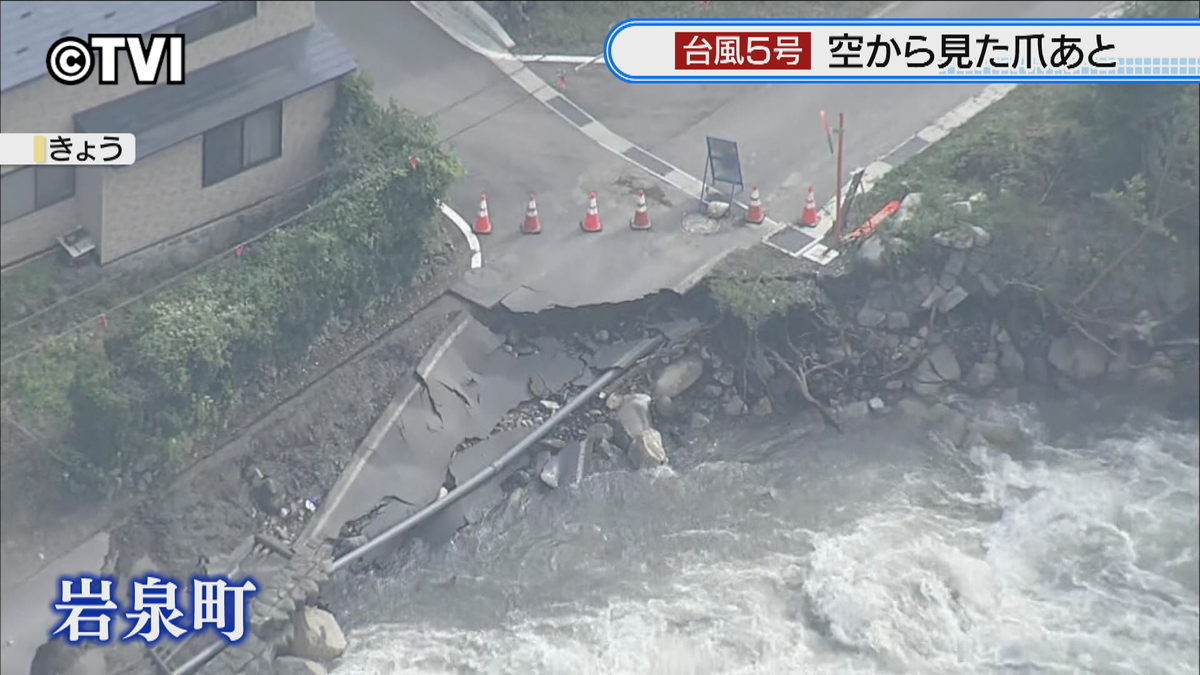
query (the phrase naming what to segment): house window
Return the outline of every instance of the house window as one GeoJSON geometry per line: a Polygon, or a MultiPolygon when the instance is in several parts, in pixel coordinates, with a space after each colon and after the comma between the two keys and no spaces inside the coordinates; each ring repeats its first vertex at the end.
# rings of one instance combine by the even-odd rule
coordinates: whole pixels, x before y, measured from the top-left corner
{"type": "Polygon", "coordinates": [[[203,135],[203,186],[213,185],[244,171],[282,156],[282,101],[255,112],[212,129],[203,135]]]}
{"type": "Polygon", "coordinates": [[[0,223],[6,223],[74,196],[75,186],[75,166],[38,166],[23,169],[4,174],[0,181],[0,223]]]}
{"type": "Polygon", "coordinates": [[[215,7],[204,11],[197,15],[177,25],[175,33],[185,35],[185,43],[191,43],[256,17],[257,13],[257,1],[225,0],[215,7]]]}

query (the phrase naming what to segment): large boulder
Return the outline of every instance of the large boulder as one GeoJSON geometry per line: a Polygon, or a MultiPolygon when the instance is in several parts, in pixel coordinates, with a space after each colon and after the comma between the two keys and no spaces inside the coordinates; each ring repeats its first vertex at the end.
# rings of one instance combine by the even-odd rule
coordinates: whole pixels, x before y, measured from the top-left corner
{"type": "Polygon", "coordinates": [[[313,607],[305,606],[294,614],[294,632],[289,655],[312,661],[322,662],[332,660],[341,656],[347,648],[347,641],[337,621],[329,612],[313,607]]]}
{"type": "Polygon", "coordinates": [[[639,468],[650,468],[662,465],[667,463],[667,457],[660,432],[650,427],[634,437],[629,449],[629,456],[632,462],[639,468]]]}
{"type": "Polygon", "coordinates": [[[940,403],[935,405],[929,410],[934,424],[934,433],[941,437],[955,447],[961,447],[968,436],[968,420],[964,414],[940,403]]]}
{"type": "Polygon", "coordinates": [[[1076,382],[1089,382],[1104,376],[1107,372],[1108,354],[1101,346],[1090,340],[1069,336],[1061,336],[1052,341],[1048,356],[1049,363],[1064,376],[1076,382]]]}
{"type": "Polygon", "coordinates": [[[870,237],[859,248],[856,254],[857,260],[866,266],[869,270],[878,271],[886,268],[885,247],[878,237],[870,237]]]}
{"type": "Polygon", "coordinates": [[[322,664],[316,662],[301,658],[289,656],[282,656],[276,658],[273,663],[273,671],[274,675],[327,675],[328,671],[322,664]]]}
{"type": "Polygon", "coordinates": [[[1024,379],[1025,371],[1025,360],[1015,346],[1009,342],[1001,342],[999,346],[999,358],[998,363],[1000,371],[1012,382],[1019,382],[1024,379]]]}
{"type": "Polygon", "coordinates": [[[618,437],[618,444],[627,445],[639,436],[644,431],[652,428],[651,407],[652,398],[645,394],[635,393],[623,398],[616,416],[618,424],[618,429],[621,433],[618,437]]]}
{"type": "Polygon", "coordinates": [[[697,354],[688,354],[666,366],[655,380],[654,387],[655,395],[659,397],[674,398],[682,394],[695,384],[703,375],[705,367],[704,360],[697,354]]]}
{"type": "Polygon", "coordinates": [[[924,396],[932,396],[937,394],[946,383],[958,381],[962,375],[961,368],[953,351],[949,346],[943,344],[938,346],[927,355],[918,365],[914,372],[912,385],[915,393],[924,396]]]}
{"type": "Polygon", "coordinates": [[[985,390],[995,383],[998,369],[996,363],[985,362],[981,362],[973,365],[968,372],[964,381],[964,385],[968,390],[979,393],[985,390]]]}
{"type": "Polygon", "coordinates": [[[998,421],[975,420],[969,423],[969,431],[992,445],[1006,450],[1023,448],[1031,442],[1028,435],[1016,420],[998,421]]]}

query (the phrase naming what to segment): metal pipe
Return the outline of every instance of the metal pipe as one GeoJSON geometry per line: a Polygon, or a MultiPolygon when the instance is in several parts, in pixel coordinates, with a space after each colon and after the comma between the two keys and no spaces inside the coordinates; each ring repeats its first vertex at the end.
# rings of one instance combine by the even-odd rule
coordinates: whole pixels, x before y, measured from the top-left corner
{"type": "Polygon", "coordinates": [[[229,641],[218,639],[179,667],[173,671],[168,671],[175,675],[188,675],[197,670],[230,646],[229,641]]]}
{"type": "Polygon", "coordinates": [[[468,495],[494,477],[510,463],[548,433],[563,420],[618,376],[635,361],[659,346],[664,340],[660,337],[646,342],[622,359],[577,396],[552,415],[529,435],[466,482],[458,486],[444,497],[429,504],[408,518],[386,530],[378,536],[334,561],[331,570],[336,572],[396,537],[416,527],[468,495]]]}

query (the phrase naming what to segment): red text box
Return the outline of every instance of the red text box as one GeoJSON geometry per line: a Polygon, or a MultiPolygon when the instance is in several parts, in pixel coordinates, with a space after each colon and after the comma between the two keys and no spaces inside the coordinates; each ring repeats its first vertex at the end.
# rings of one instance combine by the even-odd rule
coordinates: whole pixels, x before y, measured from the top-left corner
{"type": "Polygon", "coordinates": [[[675,32],[675,69],[680,70],[811,70],[811,32],[675,32]]]}

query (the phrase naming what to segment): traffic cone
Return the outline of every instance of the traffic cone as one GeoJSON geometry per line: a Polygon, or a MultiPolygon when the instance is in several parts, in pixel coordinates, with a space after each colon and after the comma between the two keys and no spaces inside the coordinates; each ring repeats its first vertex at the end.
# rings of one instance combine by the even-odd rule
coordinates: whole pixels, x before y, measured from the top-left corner
{"type": "Polygon", "coordinates": [[[581,228],[586,232],[598,232],[602,230],[602,224],[598,213],[598,209],[595,192],[591,192],[589,196],[589,204],[587,214],[581,223],[581,228]]]}
{"type": "Polygon", "coordinates": [[[631,228],[637,230],[647,230],[651,228],[651,221],[643,191],[639,188],[638,193],[638,203],[630,224],[631,228]]]}
{"type": "Polygon", "coordinates": [[[481,198],[478,216],[474,224],[473,229],[474,233],[484,235],[490,234],[492,230],[486,199],[486,194],[484,193],[481,198]]]}
{"type": "Polygon", "coordinates": [[[541,234],[541,229],[540,220],[537,211],[535,195],[530,193],[526,216],[521,228],[522,234],[541,234]]]}
{"type": "Polygon", "coordinates": [[[752,188],[749,207],[746,214],[745,219],[746,223],[761,224],[765,219],[765,213],[760,200],[759,191],[756,184],[752,188]]]}
{"type": "Polygon", "coordinates": [[[809,227],[814,227],[818,221],[818,214],[813,189],[810,185],[805,206],[802,217],[802,222],[809,227]]]}

